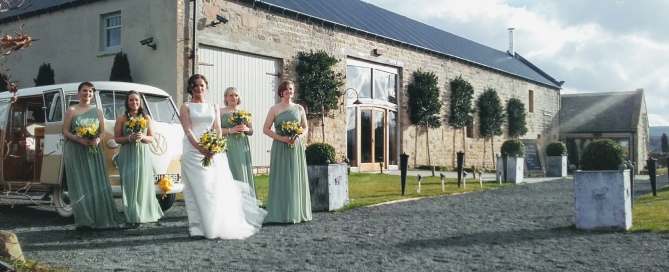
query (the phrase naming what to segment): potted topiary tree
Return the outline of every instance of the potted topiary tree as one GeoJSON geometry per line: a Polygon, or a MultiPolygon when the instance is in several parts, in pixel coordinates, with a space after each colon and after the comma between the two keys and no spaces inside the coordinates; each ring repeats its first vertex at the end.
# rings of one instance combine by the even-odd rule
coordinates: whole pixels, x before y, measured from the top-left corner
{"type": "Polygon", "coordinates": [[[624,165],[624,153],[620,145],[610,139],[600,139],[590,142],[582,152],[580,163],[582,170],[574,171],[575,220],[577,229],[629,229],[632,225],[632,209],[631,188],[629,170],[624,165]]]}
{"type": "Polygon", "coordinates": [[[498,159],[497,164],[497,169],[503,169],[506,176],[506,182],[510,182],[519,183],[523,181],[524,163],[525,149],[524,144],[519,140],[515,139],[511,139],[504,142],[501,147],[502,159],[498,159]],[[504,167],[504,160],[505,156],[507,159],[506,167],[504,167]]]}
{"type": "Polygon", "coordinates": [[[330,211],[341,208],[349,203],[348,192],[348,186],[347,163],[341,163],[335,164],[335,150],[332,145],[325,143],[315,143],[308,146],[305,151],[311,198],[312,211],[330,211]]]}
{"type": "Polygon", "coordinates": [[[559,141],[553,141],[547,146],[546,151],[546,177],[567,177],[567,149],[565,144],[559,141]]]}

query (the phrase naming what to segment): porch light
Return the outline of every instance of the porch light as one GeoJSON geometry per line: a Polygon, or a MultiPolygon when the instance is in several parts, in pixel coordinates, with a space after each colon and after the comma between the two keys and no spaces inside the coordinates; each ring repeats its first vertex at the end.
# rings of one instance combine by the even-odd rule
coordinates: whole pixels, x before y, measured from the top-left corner
{"type": "Polygon", "coordinates": [[[359,92],[353,88],[349,88],[345,90],[344,95],[346,95],[349,90],[353,90],[356,94],[356,100],[351,104],[358,105],[362,104],[362,103],[359,99],[359,92]]]}

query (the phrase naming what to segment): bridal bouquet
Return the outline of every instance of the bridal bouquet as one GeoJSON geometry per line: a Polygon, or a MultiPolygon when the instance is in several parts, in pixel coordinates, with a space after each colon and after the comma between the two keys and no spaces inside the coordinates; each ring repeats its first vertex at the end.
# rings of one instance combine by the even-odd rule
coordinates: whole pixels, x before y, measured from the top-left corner
{"type": "MultiPolygon", "coordinates": [[[[236,110],[232,111],[230,116],[227,121],[235,126],[244,124],[244,125],[249,123],[252,121],[252,117],[250,112],[246,110],[236,110]]],[[[244,132],[239,132],[237,136],[239,137],[243,137],[245,136],[244,132]]]]}
{"type": "MultiPolygon", "coordinates": [[[[98,126],[94,122],[95,119],[85,119],[80,122],[77,126],[74,134],[78,137],[89,140],[95,140],[98,136],[98,126]]],[[[90,153],[97,154],[97,145],[88,147],[90,153]]]]}
{"type": "MultiPolygon", "coordinates": [[[[142,115],[135,117],[129,117],[125,123],[126,129],[126,130],[129,134],[133,134],[141,131],[145,128],[146,128],[148,124],[148,120],[143,117],[142,115]]],[[[135,141],[137,146],[140,146],[140,141],[135,141]]]]}
{"type": "Polygon", "coordinates": [[[174,182],[171,176],[169,175],[165,175],[159,180],[158,185],[160,189],[164,191],[164,193],[161,197],[161,199],[164,199],[166,196],[168,192],[170,192],[173,187],[174,183],[174,182]]]}
{"type": "MultiPolygon", "coordinates": [[[[227,147],[227,139],[218,135],[215,131],[211,129],[207,129],[201,137],[199,141],[199,145],[203,147],[209,151],[215,153],[220,153],[225,151],[227,147]]],[[[211,159],[206,157],[201,160],[202,166],[207,167],[211,165],[211,159]]]]}
{"type": "MultiPolygon", "coordinates": [[[[284,123],[281,126],[281,130],[283,134],[288,135],[290,139],[293,139],[294,137],[303,133],[303,129],[300,124],[299,122],[293,121],[282,122],[284,123]]],[[[294,147],[294,144],[290,144],[289,147],[292,148],[294,147]]]]}

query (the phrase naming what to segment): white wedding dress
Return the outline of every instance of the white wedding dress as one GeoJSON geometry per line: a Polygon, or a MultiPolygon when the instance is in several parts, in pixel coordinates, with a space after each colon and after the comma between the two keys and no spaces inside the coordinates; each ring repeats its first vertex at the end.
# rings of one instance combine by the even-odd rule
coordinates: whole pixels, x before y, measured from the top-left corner
{"type": "MultiPolygon", "coordinates": [[[[211,166],[203,167],[201,161],[204,157],[184,136],[183,145],[183,152],[181,160],[182,172],[182,178],[184,185],[183,191],[189,223],[190,236],[201,235],[209,239],[219,238],[224,239],[244,239],[259,231],[267,211],[258,207],[258,202],[250,193],[250,187],[246,183],[234,180],[225,154],[221,153],[214,155],[211,166]]],[[[212,128],[215,116],[215,105],[211,103],[186,103],[189,108],[190,118],[192,129],[198,140],[207,128],[212,128]]]]}

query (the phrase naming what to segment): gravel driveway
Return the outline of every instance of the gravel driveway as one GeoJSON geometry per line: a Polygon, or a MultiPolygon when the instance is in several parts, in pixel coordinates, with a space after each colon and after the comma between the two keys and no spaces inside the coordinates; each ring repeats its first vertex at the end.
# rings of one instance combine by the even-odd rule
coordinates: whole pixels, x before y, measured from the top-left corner
{"type": "MultiPolygon", "coordinates": [[[[669,271],[669,235],[652,233],[596,232],[577,231],[573,227],[573,180],[553,180],[473,193],[423,199],[333,213],[316,213],[312,222],[295,225],[267,225],[257,234],[248,239],[239,241],[219,240],[191,241],[187,235],[187,220],[183,203],[177,203],[158,224],[152,224],[137,230],[120,230],[83,233],[74,231],[73,219],[60,217],[55,211],[23,206],[14,207],[0,206],[0,229],[12,231],[19,237],[25,257],[79,271],[385,271],[669,271]]],[[[635,183],[636,197],[651,190],[647,180],[635,183]]]]}

